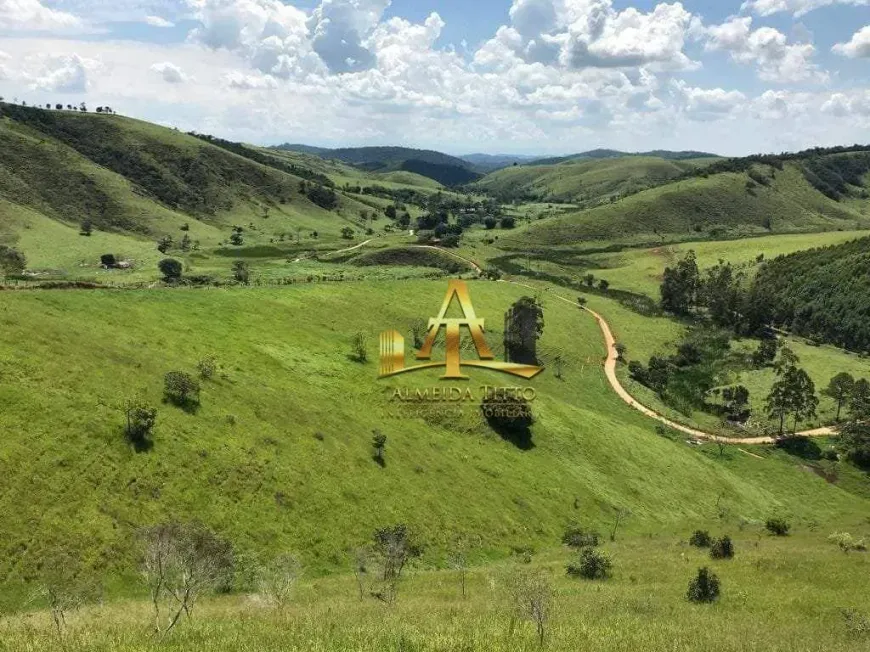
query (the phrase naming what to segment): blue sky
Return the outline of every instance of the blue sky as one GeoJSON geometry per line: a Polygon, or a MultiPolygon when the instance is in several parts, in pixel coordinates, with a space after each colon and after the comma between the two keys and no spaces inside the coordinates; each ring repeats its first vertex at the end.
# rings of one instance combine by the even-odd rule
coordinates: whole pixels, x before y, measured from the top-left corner
{"type": "Polygon", "coordinates": [[[686,0],[682,3],[647,0],[261,0],[0,0],[0,96],[41,104],[48,102],[106,104],[125,114],[172,126],[256,143],[301,142],[328,146],[390,144],[426,147],[452,152],[562,154],[601,146],[625,149],[701,149],[730,155],[870,141],[870,0],[686,0]]]}

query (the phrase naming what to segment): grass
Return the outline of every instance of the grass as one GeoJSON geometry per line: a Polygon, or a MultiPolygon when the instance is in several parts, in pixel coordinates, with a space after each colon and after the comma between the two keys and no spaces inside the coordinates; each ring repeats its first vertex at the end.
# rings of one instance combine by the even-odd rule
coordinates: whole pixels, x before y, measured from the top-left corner
{"type": "MultiPolygon", "coordinates": [[[[71,548],[95,572],[112,578],[119,593],[129,592],[135,528],[169,518],[199,518],[230,539],[240,552],[267,555],[288,548],[302,551],[308,568],[321,572],[346,565],[346,550],[362,542],[375,527],[404,520],[426,541],[428,562],[436,562],[456,535],[475,535],[478,556],[501,558],[512,548],[557,541],[566,522],[578,518],[603,528],[618,507],[634,513],[629,531],[655,531],[704,518],[719,494],[727,493],[736,512],[757,520],[776,508],[802,518],[838,523],[866,512],[866,499],[778,460],[764,461],[764,472],[747,481],[742,467],[730,468],[655,434],[653,423],[621,403],[607,385],[600,367],[601,342],[595,321],[570,306],[546,300],[546,329],[539,349],[546,365],[560,354],[566,363],[563,380],[546,373],[533,383],[538,393],[532,450],[523,451],[492,433],[473,409],[459,420],[388,419],[387,402],[393,385],[422,387],[437,383],[437,374],[376,381],[376,361],[363,365],[349,360],[351,338],[361,330],[372,344],[380,331],[434,315],[447,285],[442,281],[310,284],[281,289],[9,292],[2,297],[0,346],[0,427],[7,435],[0,444],[0,523],[11,554],[0,561],[0,582],[6,602],[19,603],[42,558],[58,545],[71,548]],[[215,354],[224,372],[204,385],[202,408],[193,416],[160,403],[163,374],[173,370],[194,371],[199,358],[215,354]],[[153,451],[138,454],[123,441],[121,404],[135,394],[160,407],[153,451]],[[377,428],[388,434],[387,465],[382,469],[370,459],[370,434],[377,428]]],[[[504,284],[476,282],[471,287],[477,313],[486,316],[488,337],[498,355],[503,312],[524,290],[504,284]]],[[[504,377],[480,371],[472,383],[505,384],[504,377]]]]}
{"type": "Polygon", "coordinates": [[[765,185],[747,188],[748,174],[725,173],[679,181],[641,192],[614,203],[520,228],[515,236],[518,246],[541,246],[575,244],[583,242],[608,240],[626,243],[643,243],[677,238],[691,240],[703,235],[715,239],[800,231],[815,231],[859,229],[867,225],[866,216],[851,204],[841,204],[828,199],[809,185],[796,165],[788,165],[765,185]]]}
{"type": "Polygon", "coordinates": [[[542,201],[575,202],[587,207],[610,201],[612,197],[621,197],[666,183],[680,176],[689,169],[695,167],[695,163],[688,161],[671,161],[654,157],[622,157],[602,160],[576,160],[558,164],[509,167],[489,174],[476,184],[477,188],[495,195],[535,197],[542,201]]]}
{"type": "Polygon", "coordinates": [[[645,294],[653,298],[658,298],[662,275],[665,267],[674,265],[691,250],[696,253],[699,266],[702,270],[716,265],[721,260],[727,261],[745,273],[753,276],[759,254],[768,260],[778,256],[817,247],[839,244],[868,235],[868,231],[833,231],[824,233],[779,235],[737,240],[691,242],[644,249],[629,249],[613,254],[592,254],[586,257],[589,267],[583,269],[583,273],[593,273],[596,277],[608,279],[612,287],[645,294]]]}
{"type": "MultiPolygon", "coordinates": [[[[654,650],[730,652],[749,649],[789,652],[808,652],[821,649],[848,652],[865,649],[868,635],[850,630],[841,610],[851,609],[867,618],[866,592],[870,589],[870,559],[866,553],[844,554],[825,539],[831,531],[810,525],[799,527],[793,536],[777,540],[761,532],[760,524],[741,524],[729,516],[702,524],[716,534],[729,533],[735,541],[736,558],[728,561],[711,561],[706,552],[686,545],[691,529],[685,528],[605,544],[603,549],[615,559],[612,579],[593,582],[568,578],[563,568],[571,556],[567,550],[547,550],[532,562],[550,578],[554,591],[544,650],[654,650]],[[722,598],[713,605],[692,605],[684,599],[688,582],[700,566],[709,566],[722,582],[722,598]]],[[[540,649],[531,622],[512,620],[507,588],[517,560],[473,569],[469,574],[467,599],[461,598],[457,573],[412,568],[395,606],[389,609],[371,599],[360,601],[353,577],[345,576],[302,581],[290,605],[281,611],[264,605],[253,594],[206,600],[166,639],[158,643],[147,631],[150,613],[147,602],[130,601],[91,607],[71,615],[64,640],[66,649],[81,651],[214,650],[264,652],[298,650],[420,650],[516,651],[540,649]]],[[[8,617],[0,622],[0,650],[34,651],[56,646],[58,639],[44,613],[8,617]]],[[[851,533],[867,535],[866,522],[851,533]]]]}

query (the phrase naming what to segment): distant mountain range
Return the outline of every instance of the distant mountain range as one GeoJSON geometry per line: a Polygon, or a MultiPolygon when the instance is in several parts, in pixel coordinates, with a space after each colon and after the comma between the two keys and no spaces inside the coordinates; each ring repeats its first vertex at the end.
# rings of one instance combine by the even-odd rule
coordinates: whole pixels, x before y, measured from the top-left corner
{"type": "Polygon", "coordinates": [[[526,164],[533,165],[550,165],[579,160],[598,160],[629,157],[651,157],[674,161],[682,161],[703,158],[722,158],[715,154],[697,151],[681,151],[655,150],[647,152],[630,153],[611,149],[596,149],[585,152],[566,156],[536,159],[526,164]]]}
{"type": "Polygon", "coordinates": [[[439,152],[401,147],[368,147],[329,149],[297,144],[282,144],[273,149],[311,154],[327,159],[334,159],[367,170],[377,172],[405,171],[419,174],[433,179],[447,186],[461,185],[478,180],[485,170],[480,169],[472,162],[439,152]]]}

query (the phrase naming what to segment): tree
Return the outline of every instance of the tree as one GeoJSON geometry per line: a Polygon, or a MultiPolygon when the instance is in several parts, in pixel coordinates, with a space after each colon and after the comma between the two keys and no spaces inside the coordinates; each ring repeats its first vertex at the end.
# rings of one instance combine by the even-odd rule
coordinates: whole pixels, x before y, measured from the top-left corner
{"type": "Polygon", "coordinates": [[[250,280],[250,272],[248,264],[243,261],[239,260],[233,262],[232,268],[233,276],[236,281],[243,284],[248,285],[250,280]]]}
{"type": "Polygon", "coordinates": [[[750,397],[749,391],[745,386],[740,385],[723,389],[722,394],[726,418],[730,421],[741,423],[747,421],[750,415],[749,403],[750,397]]]}
{"type": "Polygon", "coordinates": [[[459,578],[462,598],[465,599],[467,595],[467,586],[468,564],[467,558],[464,546],[458,546],[451,551],[448,557],[448,562],[451,568],[458,574],[459,578]]]}
{"type": "Polygon", "coordinates": [[[870,419],[870,381],[862,378],[856,381],[853,388],[849,403],[850,416],[854,420],[861,421],[870,419]]]}
{"type": "Polygon", "coordinates": [[[200,384],[191,376],[184,372],[174,371],[166,374],[164,378],[164,396],[167,401],[177,406],[187,410],[194,409],[200,404],[200,384]]]}
{"type": "Polygon", "coordinates": [[[757,350],[752,355],[752,363],[757,368],[762,368],[773,363],[776,358],[780,345],[779,341],[775,337],[762,339],[757,350]]]}
{"type": "Polygon", "coordinates": [[[790,524],[782,518],[774,517],[767,520],[765,524],[766,530],[775,536],[782,537],[788,536],[790,529],[790,524]]]}
{"type": "Polygon", "coordinates": [[[24,255],[15,249],[0,244],[0,270],[6,276],[18,276],[22,274],[26,267],[26,259],[24,255]]]}
{"type": "Polygon", "coordinates": [[[788,346],[783,346],[780,351],[779,358],[774,364],[774,367],[777,375],[783,375],[788,369],[797,367],[800,362],[800,360],[796,353],[788,346]]]}
{"type": "Polygon", "coordinates": [[[296,556],[289,554],[284,554],[277,557],[261,568],[258,574],[258,587],[260,592],[270,604],[279,608],[283,608],[289,603],[296,585],[302,574],[302,565],[296,556]]]}
{"type": "Polygon", "coordinates": [[[858,466],[865,468],[870,468],[870,425],[862,423],[854,422],[846,425],[841,429],[840,434],[839,447],[846,457],[858,466]]]}
{"type": "Polygon", "coordinates": [[[835,400],[837,404],[836,421],[839,421],[842,407],[850,400],[855,387],[855,379],[850,373],[842,372],[832,378],[829,384],[823,391],[824,394],[835,400]]]}
{"type": "Polygon", "coordinates": [[[699,570],[696,577],[690,581],[689,587],[687,593],[687,599],[692,602],[701,603],[711,603],[717,600],[720,594],[720,582],[717,576],[705,567],[699,570]]]}
{"type": "Polygon", "coordinates": [[[184,233],[180,245],[181,250],[185,252],[190,251],[192,241],[188,233],[184,233]]]}
{"type": "Polygon", "coordinates": [[[514,217],[510,216],[503,216],[500,222],[501,228],[507,230],[514,229],[516,225],[516,221],[514,217]]]}
{"type": "Polygon", "coordinates": [[[194,607],[201,595],[218,587],[229,579],[233,565],[233,554],[231,545],[204,526],[198,523],[185,524],[167,523],[144,529],[140,534],[143,551],[142,575],[148,588],[153,608],[155,632],[164,636],[175,627],[183,616],[191,619],[194,607]]]}
{"type": "Polygon", "coordinates": [[[183,270],[183,266],[181,262],[174,259],[168,258],[162,260],[158,263],[158,267],[167,282],[173,282],[179,280],[182,276],[183,270]]]}
{"type": "Polygon", "coordinates": [[[543,308],[540,302],[535,298],[525,296],[514,303],[505,315],[504,343],[506,359],[510,362],[533,365],[537,365],[537,342],[544,330],[543,308]]]}
{"type": "Polygon", "coordinates": [[[350,227],[344,227],[341,231],[341,235],[343,239],[350,240],[354,239],[354,230],[350,227]]]}
{"type": "Polygon", "coordinates": [[[58,103],[55,105],[55,109],[59,111],[64,109],[63,104],[59,103],[58,103]]]}
{"type": "Polygon", "coordinates": [[[494,217],[489,216],[484,219],[484,226],[486,230],[492,230],[497,226],[498,222],[494,217]]]}
{"type": "Polygon", "coordinates": [[[80,229],[80,235],[88,237],[92,236],[92,231],[93,229],[91,221],[89,219],[85,219],[81,224],[80,229]]]}
{"type": "Polygon", "coordinates": [[[614,343],[614,348],[617,355],[617,360],[623,362],[625,361],[625,357],[627,353],[627,346],[620,342],[614,343]]]}
{"type": "Polygon", "coordinates": [[[543,647],[545,639],[546,627],[552,607],[554,592],[549,578],[543,570],[537,569],[521,568],[516,570],[510,578],[508,587],[514,619],[531,620],[536,628],[539,645],[543,647]]]}
{"type": "Polygon", "coordinates": [[[200,377],[204,380],[210,380],[218,370],[218,364],[216,356],[212,355],[207,355],[197,362],[197,368],[200,374],[200,377]]]}
{"type": "Polygon", "coordinates": [[[338,195],[330,188],[320,185],[312,185],[307,192],[306,195],[311,202],[320,207],[326,210],[332,210],[338,206],[338,195]]]}
{"type": "Polygon", "coordinates": [[[116,266],[117,262],[116,258],[114,254],[102,254],[101,257],[101,265],[108,269],[114,268],[116,266]]]}
{"type": "Polygon", "coordinates": [[[591,288],[593,287],[595,282],[595,278],[594,274],[590,273],[585,275],[583,280],[587,287],[591,288]]]}
{"type": "Polygon", "coordinates": [[[718,265],[708,270],[705,278],[699,289],[698,303],[706,306],[712,321],[720,327],[736,329],[741,320],[741,311],[744,294],[741,287],[742,275],[735,274],[730,263],[720,262],[718,265]]]}
{"type": "Polygon", "coordinates": [[[138,449],[144,449],[150,447],[150,437],[156,422],[157,414],[157,409],[138,399],[129,399],[125,404],[124,408],[126,420],[125,433],[130,442],[138,449]]]}
{"type": "Polygon", "coordinates": [[[599,282],[599,289],[603,292],[607,292],[608,290],[610,285],[608,281],[602,278],[599,282]]]}
{"type": "Polygon", "coordinates": [[[385,213],[386,217],[391,220],[395,220],[397,216],[397,211],[395,205],[391,205],[385,208],[385,213]]]}
{"type": "Polygon", "coordinates": [[[713,559],[732,559],[734,556],[734,548],[733,543],[730,537],[726,535],[712,543],[710,554],[713,559]]]}
{"type": "Polygon", "coordinates": [[[242,233],[239,229],[239,231],[235,231],[231,234],[229,239],[230,243],[234,246],[242,246],[244,243],[244,238],[242,233]]]}
{"type": "Polygon", "coordinates": [[[684,259],[678,262],[675,268],[666,267],[660,289],[662,309],[678,315],[688,315],[693,307],[697,306],[698,293],[701,285],[699,272],[694,251],[690,251],[684,259]]]}
{"type": "Polygon", "coordinates": [[[815,394],[815,387],[813,382],[805,371],[793,366],[786,368],[772,387],[767,399],[766,406],[768,416],[779,419],[779,434],[783,435],[786,415],[794,415],[795,431],[799,420],[815,417],[818,404],[818,399],[815,394]]]}
{"type": "Polygon", "coordinates": [[[173,244],[173,240],[171,236],[167,235],[162,238],[158,243],[157,247],[158,251],[164,254],[171,248],[173,244]]]}
{"type": "Polygon", "coordinates": [[[415,542],[411,532],[405,524],[400,524],[379,529],[373,534],[372,557],[379,570],[376,578],[378,585],[371,592],[372,596],[390,605],[394,603],[398,595],[398,590],[404,568],[413,559],[422,555],[422,548],[415,542]]]}
{"type": "Polygon", "coordinates": [[[372,438],[373,458],[381,467],[385,466],[385,455],[387,440],[387,436],[378,430],[374,430],[372,438]]]}

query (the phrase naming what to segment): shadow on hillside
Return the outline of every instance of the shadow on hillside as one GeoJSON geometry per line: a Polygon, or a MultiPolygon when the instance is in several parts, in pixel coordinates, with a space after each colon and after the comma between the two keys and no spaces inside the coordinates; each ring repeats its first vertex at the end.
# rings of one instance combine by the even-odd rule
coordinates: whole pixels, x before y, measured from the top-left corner
{"type": "Polygon", "coordinates": [[[791,455],[806,460],[817,461],[822,459],[822,451],[818,444],[810,438],[801,436],[790,436],[777,440],[776,447],[791,455]]]}

